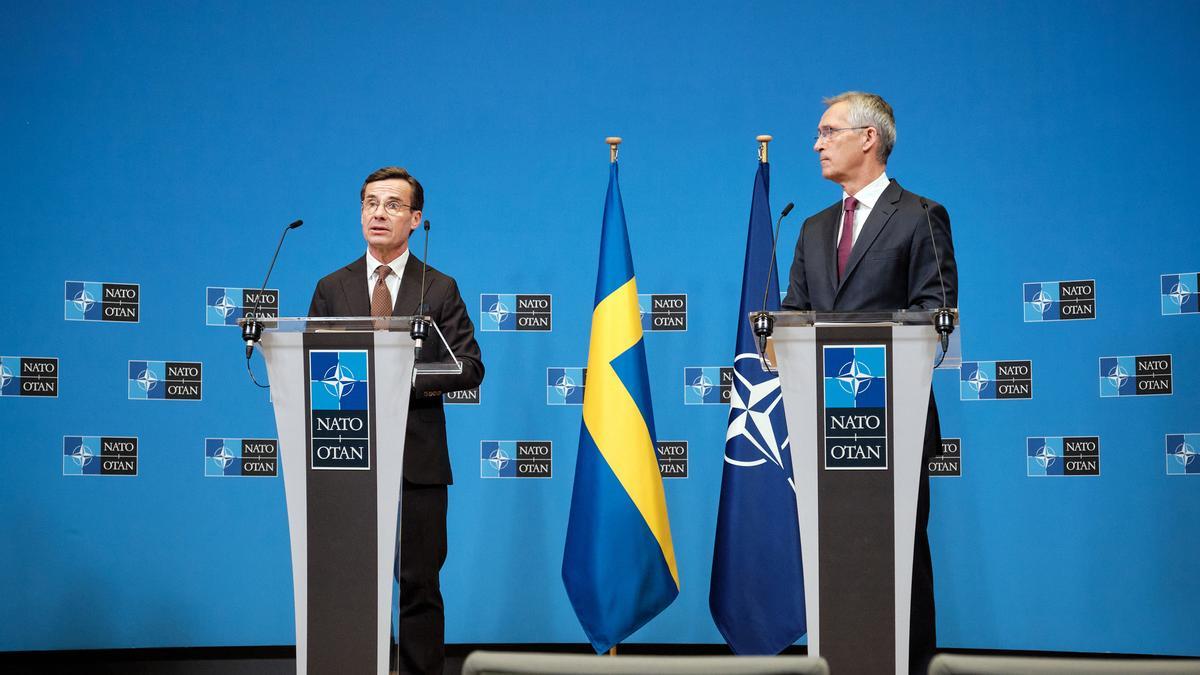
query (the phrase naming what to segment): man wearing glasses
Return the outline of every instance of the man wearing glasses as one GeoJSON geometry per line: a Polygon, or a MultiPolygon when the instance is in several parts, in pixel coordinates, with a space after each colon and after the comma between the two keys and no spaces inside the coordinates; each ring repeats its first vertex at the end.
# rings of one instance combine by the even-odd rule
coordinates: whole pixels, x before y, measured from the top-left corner
{"type": "MultiPolygon", "coordinates": [[[[945,282],[945,306],[957,307],[957,274],[948,214],[944,206],[908,191],[887,176],[886,165],[897,135],[891,106],[878,95],[856,92],[848,92],[823,100],[827,108],[820,119],[814,145],[823,177],[842,186],[841,199],[806,220],[794,253],[787,292],[782,305],[784,309],[848,312],[859,311],[930,310],[944,305],[940,279],[945,282]]],[[[922,476],[918,501],[912,593],[910,668],[923,673],[936,645],[932,569],[927,533],[929,506],[927,462],[922,462],[922,476]]],[[[941,438],[937,410],[931,392],[923,454],[927,459],[940,450],[941,438]]]]}
{"type": "MultiPolygon", "coordinates": [[[[414,380],[409,408],[403,471],[399,581],[400,589],[400,673],[442,673],[444,664],[444,609],[438,576],[447,552],[446,532],[447,486],[452,483],[442,399],[442,393],[479,387],[485,372],[472,324],[454,279],[429,266],[425,273],[425,308],[418,310],[421,298],[422,262],[409,254],[408,239],[422,221],[423,188],[404,168],[386,167],[369,174],[360,190],[362,235],[368,245],[365,255],[318,281],[308,313],[310,317],[429,315],[463,366],[461,374],[424,374],[414,380]]],[[[422,351],[420,361],[449,361],[450,356],[433,330],[422,351]]]]}

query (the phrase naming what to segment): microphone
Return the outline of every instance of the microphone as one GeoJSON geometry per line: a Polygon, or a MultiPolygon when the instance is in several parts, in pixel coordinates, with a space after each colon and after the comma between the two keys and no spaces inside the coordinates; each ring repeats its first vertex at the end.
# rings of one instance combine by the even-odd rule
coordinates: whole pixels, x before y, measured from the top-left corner
{"type": "Polygon", "coordinates": [[[954,314],[948,306],[946,292],[940,264],[940,257],[933,231],[929,211],[929,205],[925,198],[921,196],[921,204],[926,216],[928,230],[931,238],[931,246],[933,247],[942,297],[942,306],[934,310],[933,325],[940,338],[942,354],[934,368],[938,367],[944,359],[949,347],[949,338],[954,329],[954,314]]]}
{"type": "Polygon", "coordinates": [[[419,360],[421,355],[424,340],[428,337],[429,327],[422,315],[426,312],[424,300],[426,288],[425,283],[428,255],[429,234],[431,225],[430,221],[426,219],[423,226],[425,232],[424,243],[424,250],[422,260],[421,289],[419,303],[416,314],[411,326],[410,335],[414,342],[414,361],[419,360]]]}
{"type": "Polygon", "coordinates": [[[765,351],[765,341],[773,333],[774,317],[766,311],[766,306],[770,282],[777,265],[776,254],[779,231],[782,220],[794,209],[794,202],[789,202],[782,210],[776,224],[773,241],[770,265],[766,281],[761,309],[752,318],[753,331],[759,341],[760,352],[765,351]]]}
{"type": "Polygon", "coordinates": [[[249,318],[242,325],[242,338],[245,344],[245,350],[247,362],[252,357],[254,344],[260,340],[263,328],[261,323],[257,322],[257,314],[262,294],[266,286],[287,233],[291,230],[300,227],[303,223],[300,218],[287,225],[283,231],[259,293],[255,299],[254,310],[249,318]]]}

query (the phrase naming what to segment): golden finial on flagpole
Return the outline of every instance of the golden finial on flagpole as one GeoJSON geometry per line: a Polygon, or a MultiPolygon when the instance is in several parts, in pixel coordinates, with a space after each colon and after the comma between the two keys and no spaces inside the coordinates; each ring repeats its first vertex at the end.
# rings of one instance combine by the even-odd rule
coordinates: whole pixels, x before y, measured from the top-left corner
{"type": "Polygon", "coordinates": [[[605,141],[610,147],[610,163],[614,163],[617,161],[618,153],[618,147],[622,142],[622,137],[611,136],[606,138],[605,141]]]}
{"type": "Polygon", "coordinates": [[[759,144],[759,161],[762,163],[768,163],[768,143],[772,141],[773,137],[770,135],[759,135],[755,137],[759,144]]]}

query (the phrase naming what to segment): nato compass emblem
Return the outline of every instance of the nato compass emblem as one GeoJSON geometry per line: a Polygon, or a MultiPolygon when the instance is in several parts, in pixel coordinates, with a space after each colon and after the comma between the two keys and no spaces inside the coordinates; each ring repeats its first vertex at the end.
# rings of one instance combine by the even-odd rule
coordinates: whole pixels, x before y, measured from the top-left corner
{"type": "Polygon", "coordinates": [[[731,393],[734,382],[734,368],[730,367],[708,366],[690,366],[684,368],[683,389],[685,405],[726,405],[730,403],[731,393]]]}
{"type": "Polygon", "coordinates": [[[1114,397],[1171,395],[1173,391],[1172,354],[1159,354],[1157,355],[1113,356],[1099,358],[1099,381],[1100,397],[1114,397]]]}
{"type": "Polygon", "coordinates": [[[887,348],[883,345],[839,345],[823,347],[822,357],[824,441],[824,469],[829,470],[885,470],[889,467],[887,428],[888,403],[887,398],[887,348]]]}
{"type": "Polygon", "coordinates": [[[371,466],[371,437],[368,352],[364,350],[328,350],[311,349],[308,354],[309,376],[310,467],[315,470],[369,470],[371,466]]]}
{"type": "Polygon", "coordinates": [[[107,322],[126,322],[135,323],[139,322],[140,302],[140,289],[139,284],[78,281],[65,281],[64,286],[64,319],[70,321],[107,322]]]}
{"type": "Polygon", "coordinates": [[[1161,275],[1160,281],[1161,291],[1161,315],[1167,315],[1195,314],[1200,313],[1200,273],[1186,273],[1161,275]]]}
{"type": "Polygon", "coordinates": [[[59,366],[57,357],[0,356],[0,397],[58,397],[59,366]]]}
{"type": "Polygon", "coordinates": [[[790,442],[786,425],[781,388],[777,374],[763,371],[758,354],[744,353],[735,358],[732,376],[733,384],[729,391],[730,411],[726,439],[724,461],[732,466],[748,468],[762,466],[769,462],[780,471],[794,491],[795,487],[791,471],[789,450],[790,442]]]}
{"type": "Polygon", "coordinates": [[[1191,434],[1169,434],[1165,435],[1166,443],[1166,474],[1171,475],[1200,475],[1200,432],[1191,434]]]}
{"type": "Polygon", "coordinates": [[[1023,284],[1024,312],[1024,322],[1039,322],[1090,319],[1096,319],[1096,287],[1095,280],[1075,280],[1069,281],[1035,282],[1023,284]]]}
{"type": "Polygon", "coordinates": [[[481,478],[552,478],[552,441],[501,440],[503,441],[480,441],[480,462],[481,478]]]}
{"type": "Polygon", "coordinates": [[[137,476],[137,460],[138,438],[131,437],[68,436],[63,436],[63,476],[137,476]]]}
{"type": "Polygon", "coordinates": [[[278,444],[277,439],[206,438],[204,443],[205,457],[204,476],[209,477],[276,476],[278,471],[278,444]]]}
{"type": "Polygon", "coordinates": [[[128,361],[128,398],[136,400],[202,400],[202,375],[203,367],[201,362],[153,361],[139,361],[128,361]]]}
{"type": "Polygon", "coordinates": [[[964,361],[960,366],[960,400],[1032,399],[1032,362],[1028,360],[1019,361],[964,361]]]}
{"type": "Polygon", "coordinates": [[[279,302],[279,289],[272,289],[217,287],[206,287],[205,296],[205,323],[209,326],[235,326],[240,318],[273,318],[278,316],[279,302]]]}
{"type": "Polygon", "coordinates": [[[548,294],[480,294],[480,330],[486,332],[538,331],[547,332],[552,331],[552,296],[548,294]]]}
{"type": "Polygon", "coordinates": [[[1098,436],[1076,436],[1074,437],[1029,437],[1026,442],[1027,452],[1027,476],[1032,477],[1061,476],[1098,476],[1100,469],[1100,440],[1098,436]]]}
{"type": "Polygon", "coordinates": [[[584,401],[584,395],[586,383],[586,368],[558,367],[549,367],[546,371],[546,405],[582,405],[584,401]]]}

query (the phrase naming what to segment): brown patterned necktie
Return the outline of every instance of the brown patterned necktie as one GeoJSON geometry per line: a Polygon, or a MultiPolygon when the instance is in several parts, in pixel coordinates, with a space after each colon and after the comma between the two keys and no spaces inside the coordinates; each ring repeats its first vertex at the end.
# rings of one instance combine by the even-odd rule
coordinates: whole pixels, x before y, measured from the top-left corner
{"type": "Polygon", "coordinates": [[[392,270],[386,265],[381,265],[376,269],[377,279],[373,289],[371,305],[371,313],[373,317],[386,317],[391,316],[393,303],[386,282],[387,277],[391,274],[392,270]]]}

